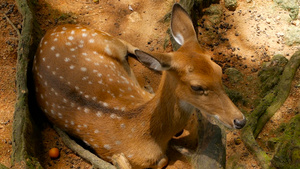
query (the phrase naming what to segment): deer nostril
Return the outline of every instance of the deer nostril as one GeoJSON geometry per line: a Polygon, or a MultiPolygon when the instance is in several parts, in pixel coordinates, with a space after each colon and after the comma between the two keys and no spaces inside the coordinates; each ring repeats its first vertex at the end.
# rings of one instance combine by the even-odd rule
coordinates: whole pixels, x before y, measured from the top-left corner
{"type": "Polygon", "coordinates": [[[234,120],[234,126],[236,129],[240,129],[244,127],[246,123],[246,119],[245,118],[241,120],[237,119],[234,120]]]}

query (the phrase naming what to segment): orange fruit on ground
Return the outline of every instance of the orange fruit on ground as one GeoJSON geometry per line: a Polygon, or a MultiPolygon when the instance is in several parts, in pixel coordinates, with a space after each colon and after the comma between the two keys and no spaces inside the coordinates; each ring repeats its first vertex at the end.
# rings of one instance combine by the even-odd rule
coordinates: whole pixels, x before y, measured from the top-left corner
{"type": "Polygon", "coordinates": [[[51,159],[55,159],[59,157],[60,153],[58,148],[51,148],[49,151],[49,155],[51,159]]]}

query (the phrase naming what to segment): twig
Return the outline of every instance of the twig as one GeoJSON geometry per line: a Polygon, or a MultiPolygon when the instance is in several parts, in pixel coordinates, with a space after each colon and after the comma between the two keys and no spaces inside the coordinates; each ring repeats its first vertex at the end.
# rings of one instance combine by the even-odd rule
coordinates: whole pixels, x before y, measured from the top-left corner
{"type": "Polygon", "coordinates": [[[17,33],[18,37],[18,40],[21,36],[21,35],[19,31],[12,22],[7,15],[3,12],[2,12],[8,22],[13,28],[17,33]]]}
{"type": "Polygon", "coordinates": [[[92,153],[82,147],[73,140],[63,131],[58,128],[59,127],[54,126],[54,128],[58,134],[59,134],[63,141],[65,145],[71,149],[72,151],[76,152],[79,156],[88,161],[93,165],[93,168],[106,169],[116,169],[114,166],[107,162],[101,159],[92,153]]]}

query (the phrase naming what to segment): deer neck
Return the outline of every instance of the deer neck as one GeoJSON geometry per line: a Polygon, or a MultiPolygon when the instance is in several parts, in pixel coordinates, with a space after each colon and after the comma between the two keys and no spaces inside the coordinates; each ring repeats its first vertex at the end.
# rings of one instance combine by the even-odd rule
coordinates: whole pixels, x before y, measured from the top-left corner
{"type": "Polygon", "coordinates": [[[162,77],[161,82],[157,91],[158,91],[152,100],[149,108],[153,110],[151,115],[150,122],[150,132],[153,137],[159,142],[166,145],[171,138],[185,127],[193,109],[194,107],[184,102],[179,99],[176,93],[176,89],[179,82],[177,77],[176,77],[175,73],[164,71],[162,77]]]}

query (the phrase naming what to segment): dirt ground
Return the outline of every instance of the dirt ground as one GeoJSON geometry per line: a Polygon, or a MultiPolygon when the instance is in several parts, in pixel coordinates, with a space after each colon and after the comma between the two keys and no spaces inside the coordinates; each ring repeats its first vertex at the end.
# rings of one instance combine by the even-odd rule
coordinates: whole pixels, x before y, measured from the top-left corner
{"type": "MultiPolygon", "coordinates": [[[[205,36],[206,29],[200,25],[205,22],[205,17],[198,21],[199,39],[201,44],[210,52],[213,59],[224,68],[234,67],[244,74],[244,81],[237,85],[231,85],[224,74],[224,84],[230,88],[241,92],[248,103],[239,107],[248,112],[252,110],[259,93],[256,77],[264,61],[269,61],[274,54],[282,54],[289,59],[295,51],[300,49],[299,45],[287,46],[284,40],[286,30],[292,26],[299,27],[300,17],[291,22],[288,12],[275,5],[272,0],[253,0],[249,3],[244,0],[240,0],[237,9],[233,11],[224,10],[221,23],[223,27],[217,28],[221,36],[212,44],[205,36]]],[[[160,22],[164,16],[171,8],[174,0],[161,1],[157,0],[148,1],[130,0],[101,0],[97,3],[91,0],[39,0],[35,5],[37,11],[36,15],[43,31],[60,24],[69,23],[78,23],[105,31],[146,51],[155,51],[162,52],[171,50],[166,31],[169,25],[160,22]]],[[[12,127],[14,107],[16,97],[15,86],[15,79],[17,56],[18,35],[16,30],[21,30],[22,18],[17,9],[14,0],[0,0],[0,80],[0,163],[10,167],[10,157],[12,150],[12,127]],[[10,21],[16,28],[12,27],[10,21]]],[[[79,157],[65,146],[49,124],[43,125],[41,164],[46,168],[91,168],[90,164],[79,157]],[[59,147],[61,154],[59,159],[51,160],[47,154],[51,147],[59,147]]],[[[274,136],[270,133],[282,123],[287,122],[292,118],[299,103],[300,93],[300,72],[298,71],[293,82],[290,96],[266,126],[258,138],[260,144],[271,156],[273,152],[265,146],[267,140],[274,136]]],[[[253,157],[242,144],[237,144],[235,140],[239,138],[239,130],[228,131],[227,140],[227,159],[238,153],[241,163],[248,168],[260,168],[253,157]]],[[[129,60],[142,87],[149,84],[155,91],[159,81],[159,74],[146,69],[134,60],[129,60]]],[[[172,168],[187,168],[187,165],[180,161],[175,161],[172,168]]],[[[224,2],[220,0],[223,6],[224,2]]]]}

